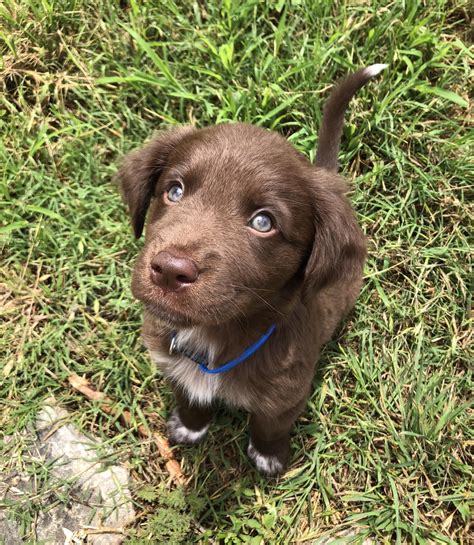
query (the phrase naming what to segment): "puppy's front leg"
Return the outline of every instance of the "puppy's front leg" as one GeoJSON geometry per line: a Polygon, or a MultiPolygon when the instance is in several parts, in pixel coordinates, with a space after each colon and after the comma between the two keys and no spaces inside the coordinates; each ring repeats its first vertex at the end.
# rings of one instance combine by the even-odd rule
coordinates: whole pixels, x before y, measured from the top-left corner
{"type": "Polygon", "coordinates": [[[213,414],[211,405],[204,406],[191,403],[186,394],[176,388],[174,391],[177,401],[177,405],[167,423],[168,438],[172,444],[197,444],[204,438],[207,433],[213,414]]]}
{"type": "Polygon", "coordinates": [[[258,471],[266,477],[275,477],[282,473],[286,468],[290,454],[290,432],[296,419],[302,411],[305,405],[305,399],[293,407],[283,413],[271,416],[264,414],[255,413],[251,415],[250,422],[250,440],[247,453],[255,464],[258,471]]]}

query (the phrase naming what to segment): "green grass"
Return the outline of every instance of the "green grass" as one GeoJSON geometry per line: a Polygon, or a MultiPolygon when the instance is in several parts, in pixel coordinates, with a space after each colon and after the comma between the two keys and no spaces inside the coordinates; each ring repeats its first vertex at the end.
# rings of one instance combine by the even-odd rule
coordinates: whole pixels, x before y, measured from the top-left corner
{"type": "MultiPolygon", "coordinates": [[[[332,82],[352,69],[376,62],[390,63],[383,75],[360,92],[348,112],[341,154],[342,169],[353,185],[353,202],[371,245],[364,288],[352,317],[324,353],[312,397],[293,437],[294,455],[289,473],[277,483],[267,484],[257,476],[246,459],[246,416],[223,411],[204,445],[176,452],[190,481],[186,510],[177,515],[189,530],[184,543],[307,543],[352,527],[359,537],[347,538],[358,544],[366,535],[379,543],[468,543],[472,489],[472,368],[469,357],[469,235],[472,225],[467,194],[474,175],[468,117],[470,73],[468,4],[460,0],[328,2],[306,1],[143,2],[69,1],[6,0],[0,8],[1,65],[0,118],[1,263],[0,268],[2,319],[0,333],[0,429],[15,436],[35,415],[45,398],[52,395],[71,410],[80,428],[101,435],[131,468],[140,516],[133,531],[143,540],[160,526],[167,503],[160,500],[167,478],[156,450],[69,388],[65,379],[71,371],[86,375],[94,385],[131,410],[138,425],[145,419],[161,430],[172,401],[169,391],[140,348],[140,309],[130,294],[130,270],[141,243],[134,243],[123,207],[111,181],[119,158],[159,129],[175,124],[207,125],[239,119],[280,131],[307,155],[313,157],[322,102],[332,82]]],[[[21,455],[20,441],[0,442],[0,472],[32,466],[21,455]]],[[[28,539],[28,525],[39,505],[38,501],[20,509],[28,539]]]]}

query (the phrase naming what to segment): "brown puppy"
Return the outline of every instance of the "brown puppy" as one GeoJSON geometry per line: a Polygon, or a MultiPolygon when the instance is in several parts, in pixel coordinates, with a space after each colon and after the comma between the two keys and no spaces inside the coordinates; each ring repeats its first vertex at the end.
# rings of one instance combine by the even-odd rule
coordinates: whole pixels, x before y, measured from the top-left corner
{"type": "Polygon", "coordinates": [[[373,65],[349,76],[334,89],[325,108],[315,166],[278,134],[247,124],[220,125],[198,130],[188,126],[171,130],[126,157],[118,174],[123,196],[129,208],[136,237],[140,237],[148,214],[145,244],[134,268],[132,292],[145,306],[143,333],[145,344],[175,391],[178,405],[168,422],[169,438],[175,443],[196,443],[205,437],[217,400],[250,412],[251,435],[248,453],[260,472],[271,477],[284,471],[289,457],[290,430],[307,401],[320,348],[328,341],[340,321],[353,306],[359,291],[366,252],[365,241],[346,196],[346,184],[337,174],[337,157],[345,110],[353,94],[372,77],[379,73],[386,65],[373,65]]]}

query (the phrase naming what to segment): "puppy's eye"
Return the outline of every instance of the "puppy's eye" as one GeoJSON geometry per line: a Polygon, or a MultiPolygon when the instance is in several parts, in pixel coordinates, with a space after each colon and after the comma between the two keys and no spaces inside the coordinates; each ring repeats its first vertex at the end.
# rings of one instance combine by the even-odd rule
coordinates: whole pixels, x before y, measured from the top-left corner
{"type": "Polygon", "coordinates": [[[166,193],[166,197],[169,201],[174,202],[178,202],[182,199],[184,192],[184,188],[180,185],[182,184],[174,184],[168,189],[166,193]]]}
{"type": "Polygon", "coordinates": [[[260,212],[250,220],[249,225],[252,229],[262,233],[266,233],[270,232],[273,228],[273,222],[271,217],[267,214],[260,212]]]}

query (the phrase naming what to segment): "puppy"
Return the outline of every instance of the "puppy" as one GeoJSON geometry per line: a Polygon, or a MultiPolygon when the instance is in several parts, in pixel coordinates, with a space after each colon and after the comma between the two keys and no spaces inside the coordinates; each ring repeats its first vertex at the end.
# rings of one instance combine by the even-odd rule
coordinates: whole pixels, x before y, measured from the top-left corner
{"type": "Polygon", "coordinates": [[[174,390],[177,406],[168,421],[169,438],[174,443],[194,444],[205,438],[218,401],[250,412],[250,436],[248,454],[260,472],[270,478],[285,470],[290,454],[290,432],[309,395],[319,351],[354,304],[360,289],[366,250],[365,240],[346,196],[346,184],[337,174],[337,159],[345,109],[355,92],[386,66],[373,65],[349,75],[333,91],[324,109],[315,166],[278,134],[246,123],[226,124],[200,129],[185,126],[167,131],[141,149],[126,156],[118,174],[122,195],[129,209],[135,236],[140,238],[147,218],[144,247],[133,269],[132,293],[145,307],[143,335],[145,345],[174,390]]]}

